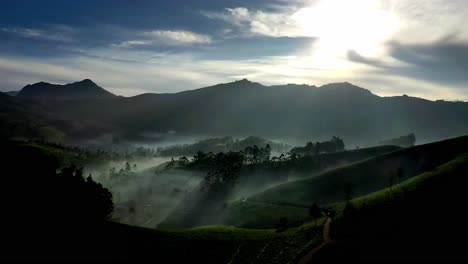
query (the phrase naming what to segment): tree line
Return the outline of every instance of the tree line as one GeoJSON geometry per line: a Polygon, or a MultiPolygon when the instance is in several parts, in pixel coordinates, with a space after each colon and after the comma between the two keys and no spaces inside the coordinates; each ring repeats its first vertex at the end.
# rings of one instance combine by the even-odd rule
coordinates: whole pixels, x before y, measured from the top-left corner
{"type": "Polygon", "coordinates": [[[290,150],[290,152],[297,155],[298,156],[305,156],[318,155],[324,153],[330,153],[334,152],[343,151],[345,150],[345,146],[344,142],[341,138],[334,136],[333,136],[331,140],[327,141],[313,143],[311,142],[307,142],[307,144],[303,147],[296,147],[290,150]]]}

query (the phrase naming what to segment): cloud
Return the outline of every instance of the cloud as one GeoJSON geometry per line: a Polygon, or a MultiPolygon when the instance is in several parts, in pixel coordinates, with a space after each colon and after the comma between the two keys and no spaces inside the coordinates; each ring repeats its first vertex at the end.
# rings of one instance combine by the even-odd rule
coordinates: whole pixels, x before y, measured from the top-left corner
{"type": "Polygon", "coordinates": [[[15,35],[20,37],[27,38],[46,40],[62,42],[70,42],[74,39],[72,37],[73,29],[70,27],[60,25],[56,25],[51,27],[46,30],[42,29],[29,28],[19,27],[4,27],[0,29],[4,33],[15,35]]]}
{"type": "Polygon", "coordinates": [[[367,58],[352,50],[348,51],[347,57],[350,61],[375,67],[389,75],[404,76],[415,79],[432,82],[445,85],[455,85],[461,89],[465,90],[468,85],[468,75],[466,74],[468,67],[468,43],[456,43],[448,41],[440,41],[433,43],[411,44],[404,44],[396,42],[387,43],[387,56],[379,59],[367,58]],[[395,63],[389,63],[392,59],[395,63]]]}
{"type": "Polygon", "coordinates": [[[223,21],[226,23],[237,27],[236,32],[243,36],[253,36],[286,37],[314,37],[310,35],[304,35],[300,26],[294,19],[288,11],[272,13],[260,10],[252,11],[244,7],[237,7],[235,8],[225,8],[224,12],[203,12],[202,14],[206,17],[223,21]]]}
{"type": "Polygon", "coordinates": [[[461,41],[468,42],[468,25],[466,22],[468,18],[468,1],[464,0],[453,0],[449,1],[443,0],[414,0],[410,1],[400,0],[387,0],[393,12],[398,15],[401,24],[400,28],[393,37],[393,41],[405,44],[430,43],[438,41],[448,36],[454,37],[461,41]]]}
{"type": "Polygon", "coordinates": [[[138,39],[124,41],[116,45],[121,47],[144,46],[183,46],[201,44],[207,44],[211,43],[211,37],[207,35],[186,31],[159,30],[155,30],[151,31],[144,31],[137,34],[138,39]]]}

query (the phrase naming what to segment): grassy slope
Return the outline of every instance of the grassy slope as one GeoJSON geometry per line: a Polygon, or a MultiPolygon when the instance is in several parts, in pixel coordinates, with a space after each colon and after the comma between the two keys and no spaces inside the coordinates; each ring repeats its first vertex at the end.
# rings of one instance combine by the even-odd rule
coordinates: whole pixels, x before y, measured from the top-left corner
{"type": "Polygon", "coordinates": [[[308,209],[299,207],[274,205],[245,201],[236,201],[229,204],[225,211],[225,218],[224,220],[227,225],[231,225],[248,228],[274,228],[279,222],[281,217],[286,217],[289,224],[296,226],[300,225],[304,222],[313,220],[309,216],[308,209]]]}
{"type": "Polygon", "coordinates": [[[330,171],[312,178],[286,183],[272,188],[249,198],[250,201],[261,202],[280,205],[283,204],[303,206],[307,206],[315,202],[321,204],[329,204],[341,201],[344,197],[344,185],[351,184],[353,191],[355,197],[369,193],[389,186],[389,180],[391,177],[396,181],[398,168],[402,169],[405,179],[412,177],[418,174],[442,164],[452,159],[457,155],[468,150],[468,136],[451,139],[400,150],[385,154],[360,162],[330,171]]]}
{"type": "Polygon", "coordinates": [[[398,185],[375,192],[356,199],[352,201],[355,211],[349,215],[340,215],[337,220],[332,226],[332,237],[339,242],[326,249],[317,256],[316,262],[363,260],[379,261],[384,260],[400,261],[405,260],[468,260],[468,254],[463,243],[457,242],[468,235],[468,227],[466,223],[468,219],[463,209],[466,205],[464,194],[468,183],[468,153],[462,155],[430,171],[421,174],[398,185]]]}
{"type": "Polygon", "coordinates": [[[320,219],[316,226],[312,223],[296,228],[291,228],[279,233],[271,229],[245,229],[223,226],[209,226],[190,229],[168,230],[154,230],[115,224],[112,231],[116,237],[125,237],[132,246],[130,250],[134,247],[134,243],[139,244],[143,247],[148,246],[157,250],[159,258],[170,259],[176,263],[186,263],[186,261],[197,263],[229,263],[232,259],[232,263],[287,263],[296,259],[307,251],[320,243],[322,239],[321,231],[325,219],[320,219]]]}
{"type": "Polygon", "coordinates": [[[24,146],[37,149],[41,151],[47,155],[50,155],[54,157],[58,160],[65,166],[73,164],[79,165],[83,163],[83,161],[79,156],[77,153],[57,147],[55,147],[38,143],[27,143],[25,142],[20,144],[24,146]]]}

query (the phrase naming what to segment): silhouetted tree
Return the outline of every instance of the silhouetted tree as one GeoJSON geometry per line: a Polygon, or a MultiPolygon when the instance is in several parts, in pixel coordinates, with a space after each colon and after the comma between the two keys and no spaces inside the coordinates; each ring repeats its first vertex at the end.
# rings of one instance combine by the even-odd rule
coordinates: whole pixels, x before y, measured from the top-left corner
{"type": "Polygon", "coordinates": [[[353,194],[353,189],[351,184],[349,183],[348,183],[344,185],[344,196],[346,203],[349,203],[351,201],[353,194]]]}
{"type": "Polygon", "coordinates": [[[313,203],[309,208],[309,214],[314,220],[314,226],[316,226],[317,221],[317,217],[318,218],[322,215],[322,211],[320,207],[315,203],[313,203]]]}
{"type": "Polygon", "coordinates": [[[131,170],[131,166],[129,162],[127,161],[125,165],[125,170],[126,172],[130,172],[131,170]]]}
{"type": "Polygon", "coordinates": [[[287,217],[281,217],[279,220],[276,231],[279,232],[281,232],[287,229],[288,225],[288,222],[287,217]]]}

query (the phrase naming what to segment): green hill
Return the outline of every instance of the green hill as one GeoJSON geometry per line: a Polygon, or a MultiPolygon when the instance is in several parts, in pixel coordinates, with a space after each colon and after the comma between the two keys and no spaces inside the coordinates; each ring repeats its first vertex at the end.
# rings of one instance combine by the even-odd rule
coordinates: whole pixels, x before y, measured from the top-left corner
{"type": "Polygon", "coordinates": [[[312,178],[290,182],[272,188],[248,198],[249,201],[259,202],[278,205],[284,205],[307,206],[315,202],[323,205],[339,202],[344,199],[344,192],[345,186],[351,186],[354,196],[360,196],[384,188],[401,180],[407,179],[440,165],[452,159],[461,153],[468,151],[468,136],[456,138],[400,150],[374,157],[367,160],[324,173],[312,178]]]}

